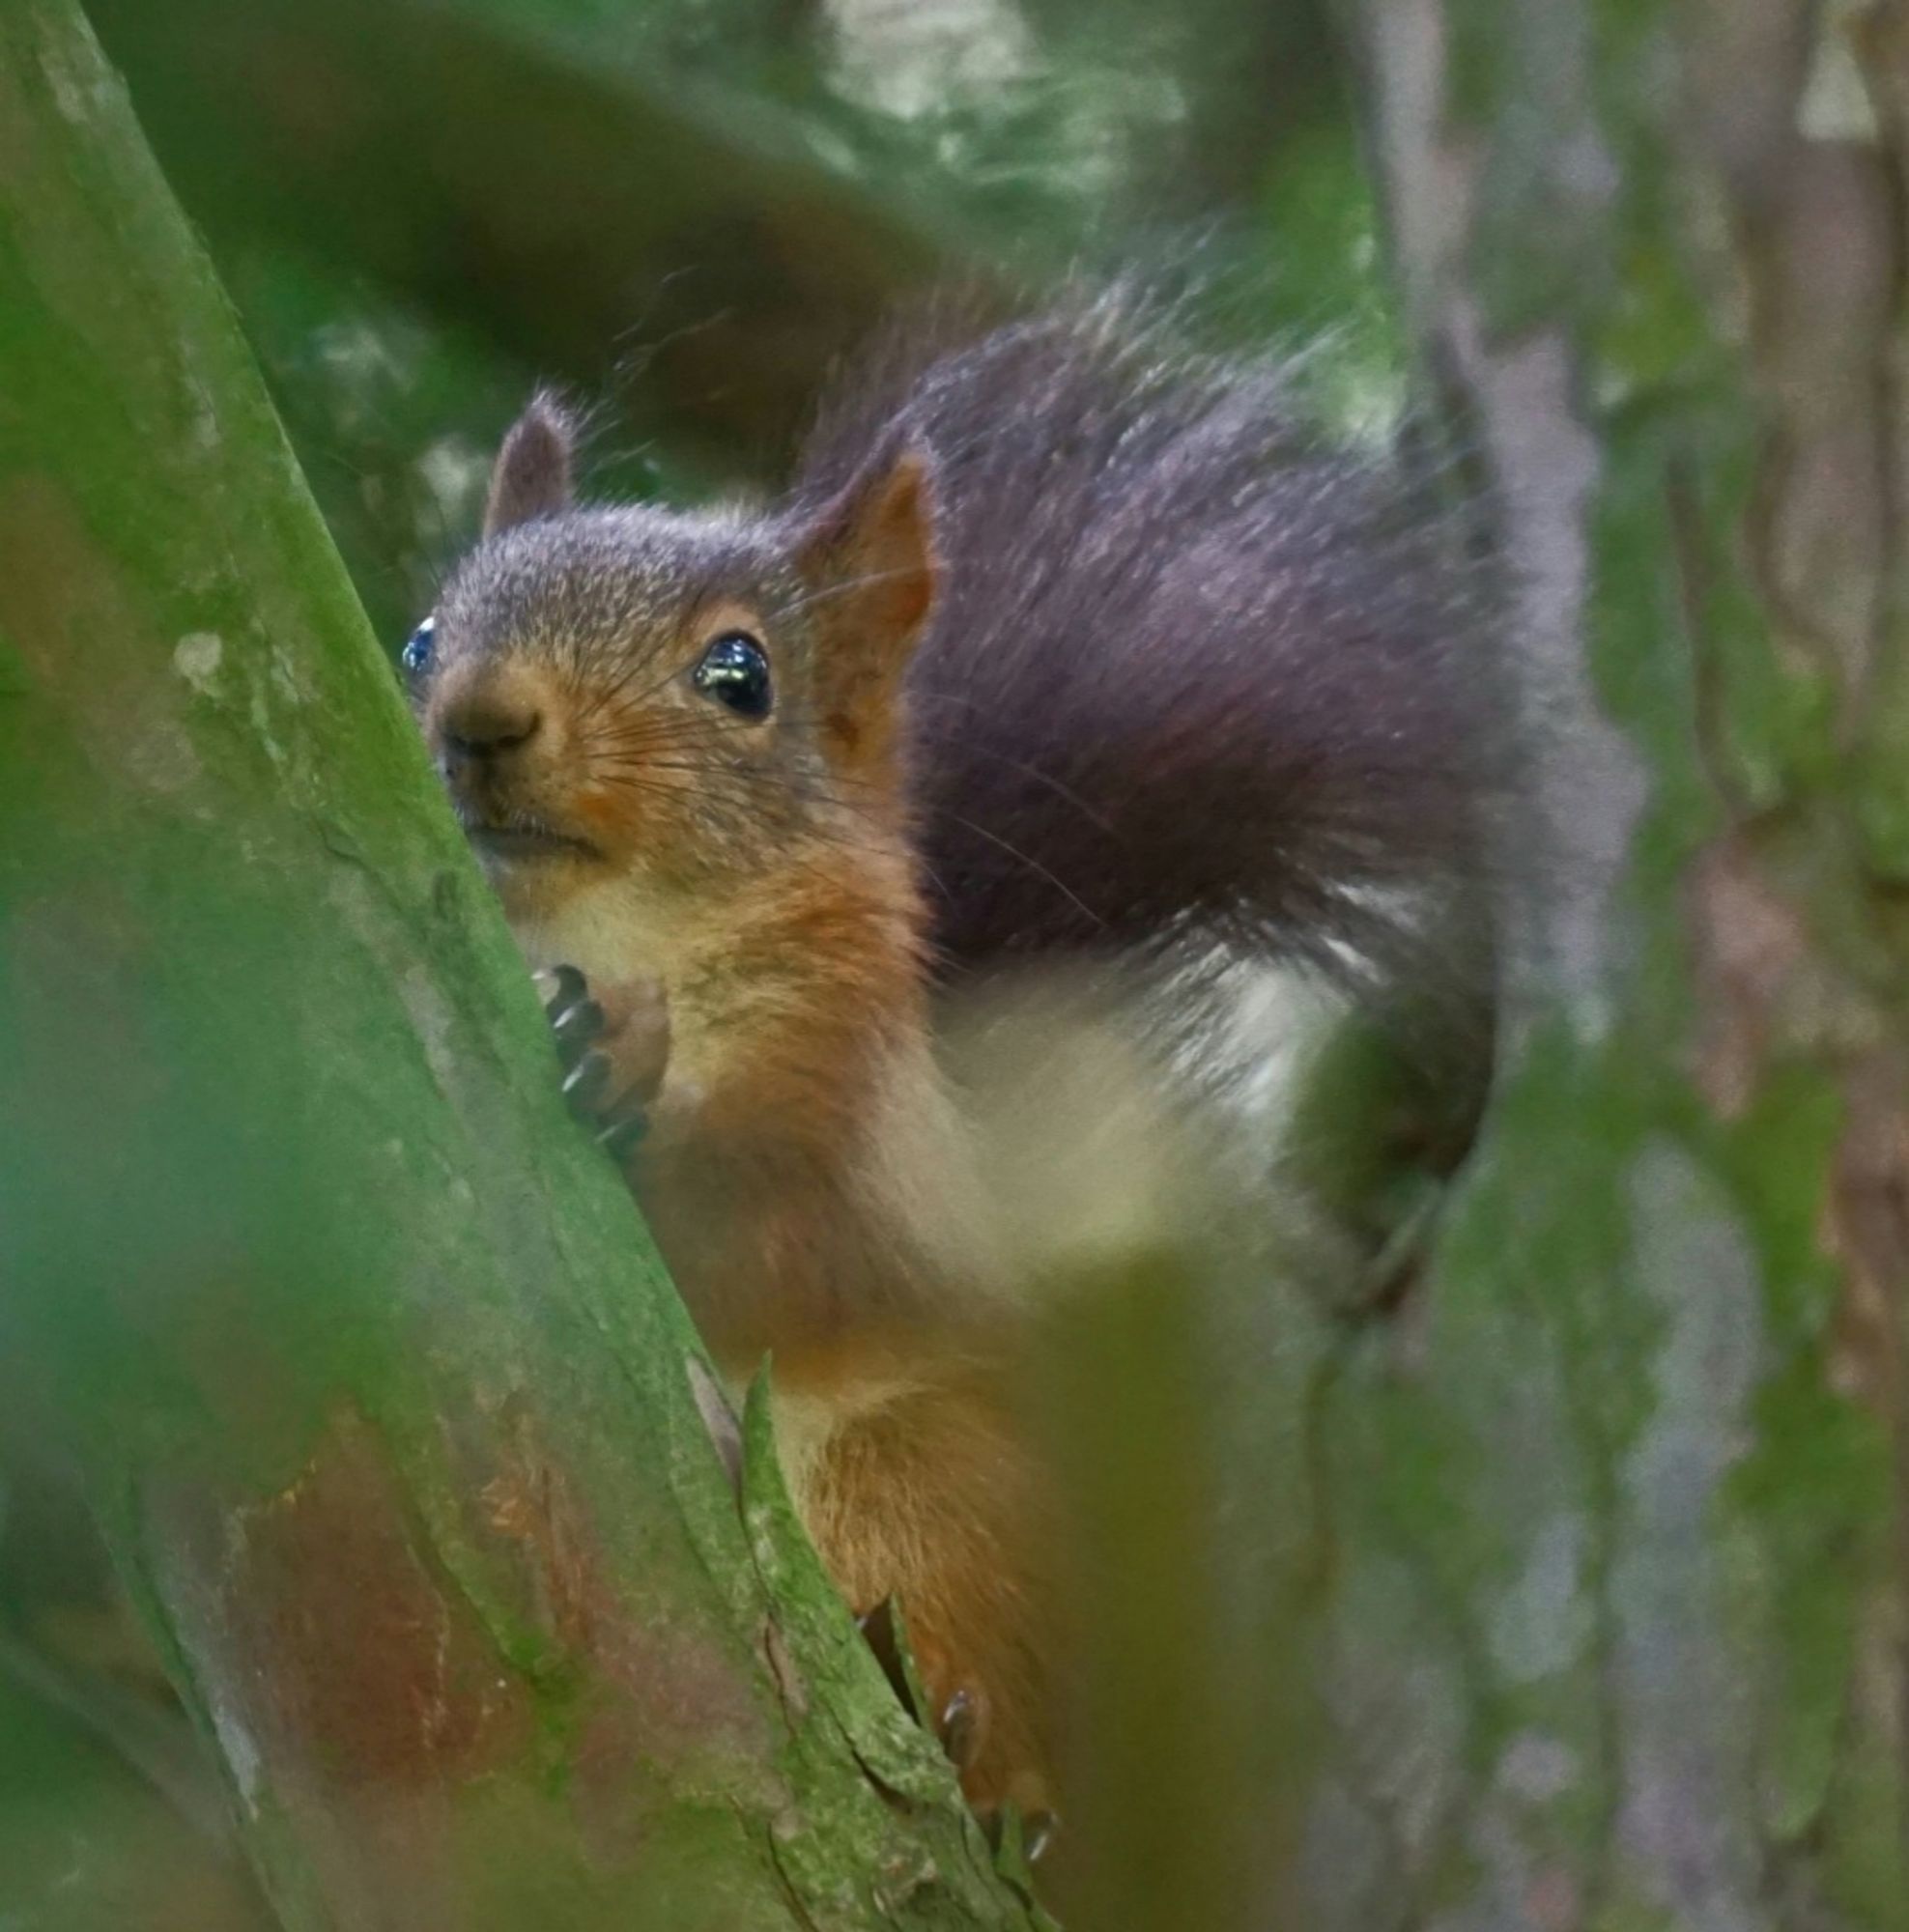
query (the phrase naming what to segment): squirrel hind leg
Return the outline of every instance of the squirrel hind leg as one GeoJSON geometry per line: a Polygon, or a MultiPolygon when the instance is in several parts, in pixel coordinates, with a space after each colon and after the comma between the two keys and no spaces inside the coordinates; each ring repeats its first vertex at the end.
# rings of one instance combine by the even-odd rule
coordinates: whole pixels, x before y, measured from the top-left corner
{"type": "Polygon", "coordinates": [[[1051,1836],[1053,1819],[1048,1783],[1037,1744],[1014,1723],[997,1723],[998,1702],[980,1677],[963,1674],[969,1660],[946,1652],[930,1634],[908,1640],[919,1687],[903,1664],[895,1600],[888,1597],[856,1616],[857,1625],[901,1704],[935,1737],[955,1771],[967,1802],[991,1832],[998,1831],[1003,1808],[1011,1803],[1030,1826],[1038,1819],[1051,1836]]]}
{"type": "Polygon", "coordinates": [[[886,1598],[856,1616],[856,1622],[901,1705],[934,1734],[957,1775],[965,1798],[992,1846],[999,1850],[1010,1803],[1019,1813],[1021,1855],[1030,1867],[1044,1865],[1059,1834],[1060,1819],[1051,1806],[1045,1777],[1028,1771],[1036,1756],[1031,1746],[1019,1752],[1020,1772],[1003,1780],[988,1763],[991,1711],[984,1694],[960,1684],[937,1706],[930,1690],[912,1682],[902,1660],[900,1636],[894,1599],[886,1598]]]}
{"type": "MultiPolygon", "coordinates": [[[[800,1471],[796,1499],[819,1551],[904,1700],[950,1752],[969,1803],[983,1816],[1012,1803],[1025,1814],[1053,1808],[1050,1740],[1055,1721],[1048,1669],[1054,1607],[1039,1555],[1043,1485],[1030,1452],[992,1389],[961,1383],[916,1385],[860,1410],[838,1389],[841,1419],[800,1471]],[[919,1705],[907,1689],[885,1602],[898,1609],[922,1695],[919,1705]]],[[[778,1365],[799,1381],[803,1364],[778,1365]]]]}
{"type": "Polygon", "coordinates": [[[902,1639],[894,1599],[885,1597],[873,1607],[856,1614],[856,1623],[899,1701],[925,1727],[932,1731],[959,1776],[965,1781],[981,1760],[990,1714],[984,1694],[959,1683],[939,1704],[927,1688],[913,1681],[902,1654],[902,1639]]]}

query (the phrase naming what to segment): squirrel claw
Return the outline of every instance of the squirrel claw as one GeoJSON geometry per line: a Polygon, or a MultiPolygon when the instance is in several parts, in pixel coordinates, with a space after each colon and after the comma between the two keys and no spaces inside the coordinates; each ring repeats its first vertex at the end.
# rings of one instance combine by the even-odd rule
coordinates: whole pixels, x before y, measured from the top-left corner
{"type": "Polygon", "coordinates": [[[544,1003],[548,1024],[561,1063],[567,1070],[574,1070],[584,1052],[603,1036],[606,1028],[605,1009],[590,994],[584,976],[576,968],[566,965],[535,973],[534,983],[544,1003]]]}
{"type": "Polygon", "coordinates": [[[1050,1810],[1040,1810],[1029,1814],[1023,1822],[1023,1857],[1030,1865],[1039,1863],[1050,1849],[1059,1831],[1060,1821],[1058,1814],[1050,1810]]]}
{"type": "Polygon", "coordinates": [[[659,992],[641,985],[613,989],[600,999],[582,971],[572,965],[535,970],[533,977],[562,1070],[561,1092],[573,1115],[590,1129],[596,1144],[624,1168],[650,1125],[648,1106],[659,1086],[667,1044],[667,1020],[659,992]],[[629,1050],[633,1037],[641,1049],[633,1066],[629,1050]]]}
{"type": "Polygon", "coordinates": [[[586,997],[551,1013],[550,1028],[561,1048],[582,1047],[602,1034],[605,1022],[604,1009],[592,999],[586,997]]]}
{"type": "Polygon", "coordinates": [[[984,1695],[959,1685],[937,1705],[933,1700],[940,1693],[930,1688],[924,1693],[928,1700],[925,1709],[902,1659],[892,1597],[886,1598],[856,1615],[856,1625],[905,1710],[935,1736],[956,1772],[965,1777],[979,1757],[987,1724],[987,1709],[984,1695]]]}
{"type": "Polygon", "coordinates": [[[634,1103],[610,1118],[596,1136],[597,1144],[620,1161],[630,1153],[647,1133],[649,1122],[647,1109],[639,1103],[634,1103]]]}
{"type": "MultiPolygon", "coordinates": [[[[1044,1808],[1024,1813],[1020,1819],[1020,1857],[1029,1867],[1039,1864],[1051,1850],[1058,1834],[1061,1823],[1058,1813],[1044,1808]]],[[[1006,1835],[1007,1812],[1003,1807],[993,1806],[976,1815],[991,1851],[1000,1855],[1006,1835]]]]}
{"type": "Polygon", "coordinates": [[[585,995],[587,988],[584,975],[577,968],[567,965],[559,965],[554,968],[539,968],[532,975],[533,984],[550,1016],[554,1019],[557,1013],[585,995]]]}
{"type": "Polygon", "coordinates": [[[954,1691],[942,1708],[937,1727],[941,1743],[947,1755],[957,1771],[965,1771],[972,1763],[979,1740],[980,1724],[975,1700],[969,1691],[964,1689],[954,1691]]]}
{"type": "Polygon", "coordinates": [[[605,1096],[612,1075],[611,1064],[607,1056],[594,1048],[585,1052],[564,1078],[560,1090],[574,1112],[587,1119],[592,1115],[605,1096]]]}

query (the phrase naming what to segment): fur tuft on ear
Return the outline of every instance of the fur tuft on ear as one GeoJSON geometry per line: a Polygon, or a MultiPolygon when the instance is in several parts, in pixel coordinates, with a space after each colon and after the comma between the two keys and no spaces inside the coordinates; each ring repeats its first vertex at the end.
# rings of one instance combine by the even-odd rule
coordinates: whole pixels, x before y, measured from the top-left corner
{"type": "Polygon", "coordinates": [[[553,393],[542,389],[535,394],[504,439],[492,473],[484,522],[484,534],[488,537],[521,523],[560,513],[571,503],[575,429],[572,419],[553,393]]]}
{"type": "Polygon", "coordinates": [[[821,727],[838,757],[846,764],[871,767],[890,757],[898,735],[902,676],[933,605],[936,578],[930,461],[921,449],[908,443],[870,462],[809,525],[796,550],[797,571],[810,589],[817,636],[815,680],[821,727]]]}

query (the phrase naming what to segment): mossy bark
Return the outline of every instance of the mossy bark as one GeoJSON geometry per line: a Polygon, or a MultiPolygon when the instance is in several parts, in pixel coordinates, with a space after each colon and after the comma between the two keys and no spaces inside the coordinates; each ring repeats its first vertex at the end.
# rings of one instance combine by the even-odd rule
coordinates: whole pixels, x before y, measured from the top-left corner
{"type": "Polygon", "coordinates": [[[1909,1287],[1909,674],[1903,610],[1905,20],[1898,6],[1373,0],[1354,10],[1373,135],[1413,325],[1494,497],[1513,606],[1508,643],[1536,724],[1529,801],[1545,823],[1509,974],[1510,1055],[1487,1131],[1421,1293],[1353,1344],[1324,1403],[1332,1570],[1325,1690],[1339,1749],[1315,1797],[1316,1928],[1885,1928],[1909,1924],[1909,1782],[1905,1781],[1903,1298],[1909,1287]]]}
{"type": "Polygon", "coordinates": [[[720,1398],[693,1392],[697,1345],[618,1181],[565,1119],[526,976],[460,842],[217,290],[71,0],[16,0],[0,14],[0,1351],[6,1399],[84,1470],[104,1533],[226,1775],[242,1836],[287,1926],[987,1926],[1024,1923],[932,1747],[900,1712],[792,1526],[759,1427],[725,1470],[720,1398]]]}

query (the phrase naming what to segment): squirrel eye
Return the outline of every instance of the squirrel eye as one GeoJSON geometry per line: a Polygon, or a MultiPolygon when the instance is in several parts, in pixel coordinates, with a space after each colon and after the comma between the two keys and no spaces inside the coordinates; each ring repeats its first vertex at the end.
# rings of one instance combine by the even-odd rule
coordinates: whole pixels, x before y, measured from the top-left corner
{"type": "Polygon", "coordinates": [[[400,654],[400,661],[404,669],[413,676],[421,674],[429,668],[432,660],[435,636],[435,617],[427,617],[415,629],[406,642],[400,654]]]}
{"type": "Polygon", "coordinates": [[[769,660],[760,642],[745,632],[727,632],[709,643],[692,673],[696,688],[741,717],[757,721],[767,716],[773,704],[769,660]]]}

